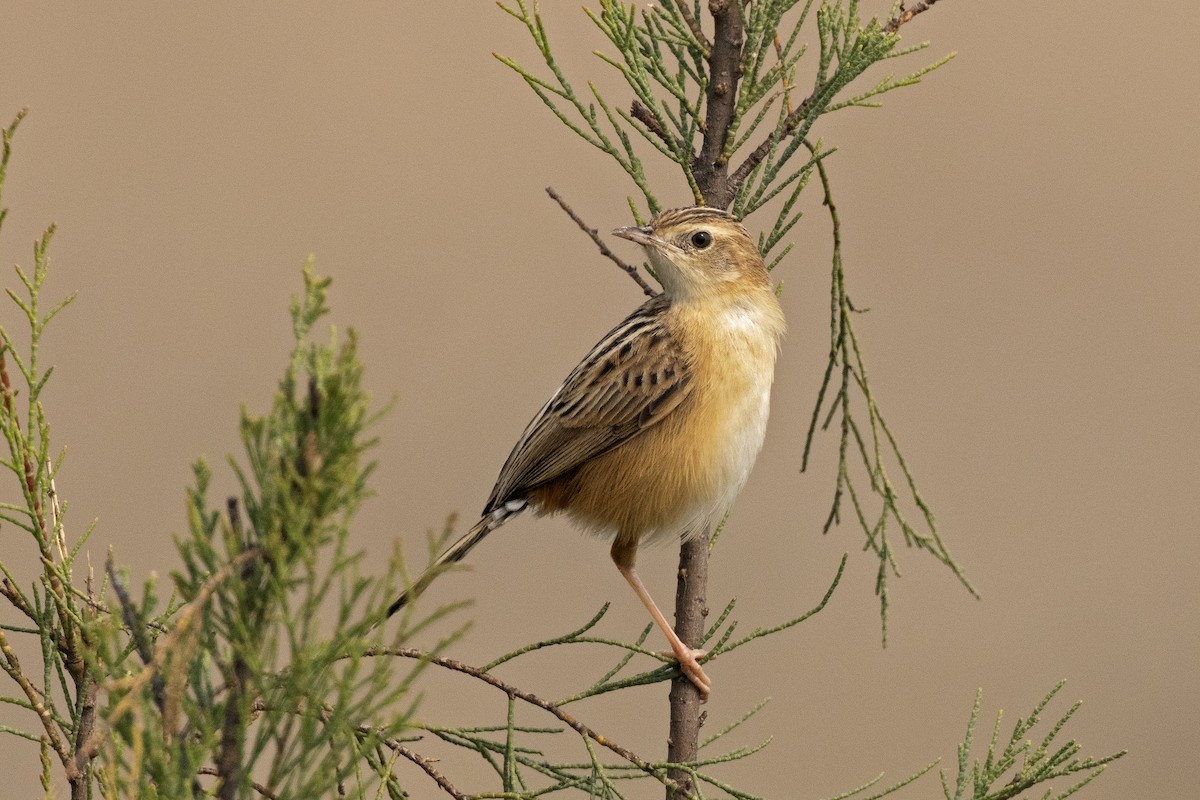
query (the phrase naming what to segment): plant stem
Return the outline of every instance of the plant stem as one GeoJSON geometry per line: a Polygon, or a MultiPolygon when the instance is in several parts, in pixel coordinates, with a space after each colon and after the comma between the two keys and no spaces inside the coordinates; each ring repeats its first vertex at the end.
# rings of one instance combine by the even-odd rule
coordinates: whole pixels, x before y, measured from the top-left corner
{"type": "MultiPolygon", "coordinates": [[[[703,534],[687,540],[681,545],[677,584],[675,631],[686,645],[694,648],[701,642],[708,612],[706,594],[708,578],[709,532],[705,530],[703,534]]],[[[683,674],[673,680],[670,696],[670,722],[668,762],[681,763],[695,761],[698,755],[699,732],[703,721],[700,696],[697,687],[683,674]]],[[[690,773],[680,769],[671,769],[667,776],[677,784],[678,789],[668,786],[666,794],[667,800],[673,800],[679,796],[693,793],[695,788],[690,773]]]]}
{"type": "Polygon", "coordinates": [[[709,0],[709,10],[714,20],[714,33],[711,52],[709,56],[709,82],[707,87],[705,131],[702,145],[693,165],[693,172],[705,205],[727,209],[732,202],[736,191],[729,182],[728,162],[724,154],[729,130],[734,119],[737,105],[738,85],[741,74],[741,53],[745,39],[741,8],[736,0],[709,0]]]}

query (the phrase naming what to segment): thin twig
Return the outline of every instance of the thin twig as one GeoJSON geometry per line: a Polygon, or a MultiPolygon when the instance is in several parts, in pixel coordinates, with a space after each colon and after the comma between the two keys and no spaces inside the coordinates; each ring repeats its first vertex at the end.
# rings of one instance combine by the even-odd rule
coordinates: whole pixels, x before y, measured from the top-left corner
{"type": "MultiPolygon", "coordinates": [[[[459,790],[439,771],[434,766],[432,760],[408,748],[398,739],[385,735],[383,729],[364,724],[353,725],[353,731],[360,737],[377,737],[378,743],[388,748],[419,766],[448,794],[458,800],[468,800],[469,796],[459,790]]],[[[307,712],[328,725],[333,717],[333,708],[327,704],[322,703],[320,708],[315,712],[307,712]]],[[[251,712],[258,714],[273,708],[260,697],[251,704],[251,712]]],[[[391,767],[388,767],[388,775],[380,774],[384,781],[389,780],[391,767]]],[[[294,709],[288,713],[305,714],[304,709],[294,709]]],[[[367,652],[362,655],[383,655],[389,653],[377,652],[367,652]]],[[[203,774],[219,775],[217,769],[203,774]]],[[[436,659],[430,658],[431,663],[436,663],[436,659]]]]}
{"type": "Polygon", "coordinates": [[[64,565],[68,560],[68,555],[66,547],[65,530],[61,520],[61,511],[58,494],[53,476],[52,464],[49,458],[46,458],[46,474],[49,478],[48,497],[50,501],[52,528],[55,535],[55,540],[61,561],[64,565]]]}
{"type": "Polygon", "coordinates": [[[782,88],[782,93],[787,112],[790,114],[793,110],[791,98],[791,92],[792,86],[785,68],[786,62],[783,51],[783,46],[777,31],[773,39],[773,45],[780,67],[780,81],[782,88]]]}
{"type": "Polygon", "coordinates": [[[661,769],[579,721],[552,702],[507,683],[487,672],[457,660],[434,655],[416,648],[370,647],[360,654],[367,657],[393,656],[419,660],[473,677],[498,689],[508,695],[547,711],[579,734],[608,749],[642,771],[660,781],[679,798],[695,798],[692,794],[665,775],[661,769]]]}
{"type": "Polygon", "coordinates": [[[647,129],[661,140],[668,148],[677,153],[683,153],[687,147],[682,140],[671,136],[665,129],[651,111],[642,103],[635,98],[631,103],[630,116],[644,125],[647,129]]]}
{"type": "MultiPolygon", "coordinates": [[[[147,636],[145,627],[142,623],[125,586],[117,573],[111,551],[106,560],[106,572],[121,609],[123,619],[130,632],[136,649],[144,665],[151,664],[154,657],[153,648],[147,636]]],[[[165,709],[165,685],[160,673],[154,672],[151,681],[152,695],[160,711],[165,709]]]]}
{"type": "Polygon", "coordinates": [[[694,16],[684,0],[674,0],[675,5],[693,35],[703,48],[706,58],[711,51],[712,46],[705,35],[698,19],[694,16]]]}
{"type": "Polygon", "coordinates": [[[55,721],[54,712],[43,703],[42,696],[27,678],[22,670],[19,659],[9,643],[2,629],[0,629],[0,655],[3,659],[2,668],[18,685],[24,693],[31,707],[41,721],[46,733],[46,741],[59,757],[67,773],[68,781],[74,781],[79,774],[71,755],[55,721]]]}
{"type": "MultiPolygon", "coordinates": [[[[279,800],[279,795],[273,792],[263,785],[253,781],[250,781],[252,788],[261,795],[269,800],[279,800]]],[[[213,767],[202,767],[198,770],[198,774],[213,776],[219,776],[219,771],[213,767]]]]}
{"type": "Polygon", "coordinates": [[[648,297],[655,297],[658,293],[641,276],[637,268],[625,262],[608,248],[599,236],[598,230],[588,226],[552,187],[547,187],[546,192],[593,241],[599,249],[601,254],[614,262],[634,280],[648,297]]]}
{"type": "Polygon", "coordinates": [[[37,625],[40,626],[41,620],[35,614],[19,590],[12,583],[6,576],[0,582],[0,594],[10,601],[11,604],[37,625]]]}
{"type": "Polygon", "coordinates": [[[883,27],[884,31],[890,33],[896,33],[902,25],[910,21],[916,16],[926,11],[935,4],[939,0],[921,0],[910,8],[906,8],[906,4],[901,0],[896,13],[883,27]]]}
{"type": "Polygon", "coordinates": [[[439,771],[434,766],[431,760],[412,750],[393,738],[387,738],[382,741],[389,748],[418,766],[428,775],[448,794],[456,800],[468,800],[468,795],[461,792],[439,771]]]}

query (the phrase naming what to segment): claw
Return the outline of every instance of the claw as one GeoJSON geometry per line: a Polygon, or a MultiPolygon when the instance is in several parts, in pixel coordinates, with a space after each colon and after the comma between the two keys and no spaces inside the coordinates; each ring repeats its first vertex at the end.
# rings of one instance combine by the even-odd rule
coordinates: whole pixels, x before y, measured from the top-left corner
{"type": "Polygon", "coordinates": [[[678,662],[682,675],[688,678],[698,691],[702,703],[706,702],[710,693],[712,685],[711,679],[707,676],[699,662],[706,654],[706,650],[685,648],[681,651],[664,651],[662,655],[673,658],[678,662]]]}

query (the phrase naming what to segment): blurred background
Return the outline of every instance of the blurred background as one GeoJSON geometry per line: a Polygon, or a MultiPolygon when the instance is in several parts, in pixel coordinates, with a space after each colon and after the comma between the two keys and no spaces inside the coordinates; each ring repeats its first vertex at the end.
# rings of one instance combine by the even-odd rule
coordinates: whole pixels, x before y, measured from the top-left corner
{"type": "MultiPolygon", "coordinates": [[[[1049,715],[1086,700],[1066,731],[1093,757],[1130,749],[1083,797],[1194,796],[1192,761],[1200,747],[1200,591],[1196,588],[1200,289],[1200,184],[1195,154],[1200,54],[1175,32],[1200,27],[1200,8],[1191,4],[985,3],[947,0],[902,29],[906,42],[931,41],[931,49],[887,66],[907,73],[952,50],[959,56],[916,86],[885,96],[883,109],[838,111],[813,131],[840,151],[827,161],[843,221],[848,277],[872,384],[949,545],[984,598],[977,602],[924,553],[901,551],[902,579],[892,579],[889,647],[881,649],[873,562],[851,522],[821,536],[836,477],[835,435],[821,435],[808,473],[797,468],[828,346],[829,227],[812,186],[791,254],[777,270],[791,327],[778,370],[769,440],[715,555],[709,601],[717,609],[733,596],[745,630],[781,621],[815,605],[848,551],[848,574],[826,610],[801,626],[713,663],[708,730],[719,730],[767,695],[774,699],[738,736],[747,744],[775,737],[765,752],[719,771],[731,784],[766,797],[829,797],[886,771],[885,786],[939,757],[950,771],[977,687],[984,688],[981,739],[1002,707],[1009,727],[1063,677],[1069,681],[1049,715]]],[[[9,172],[0,262],[32,268],[32,241],[56,221],[48,296],[80,295],[49,331],[42,357],[57,368],[44,400],[56,443],[70,451],[57,483],[72,537],[99,519],[88,549],[97,565],[109,547],[138,579],[172,570],[192,460],[204,453],[217,467],[216,491],[234,490],[223,456],[237,451],[237,408],[266,409],[290,347],[287,304],[308,253],[332,279],[333,322],[358,329],[372,393],[400,404],[378,427],[380,465],[354,541],[381,564],[399,537],[411,561],[425,560],[425,535],[454,510],[473,520],[517,434],[571,366],[642,297],[543,193],[551,185],[602,232],[629,222],[629,183],[612,163],[564,129],[492,51],[540,67],[523,27],[488,3],[308,3],[69,6],[7,0],[0,25],[0,124],[28,105],[9,172]]],[[[520,518],[472,553],[472,570],[440,580],[428,602],[474,597],[474,626],[452,654],[472,663],[578,626],[611,598],[603,635],[632,639],[646,616],[611,564],[605,543],[577,534],[566,521],[520,518]]],[[[666,685],[578,707],[580,717],[648,758],[665,754],[666,685]]],[[[544,17],[563,66],[576,85],[613,78],[591,52],[606,45],[576,4],[544,3],[544,17]]],[[[582,649],[568,660],[514,664],[503,676],[551,698],[592,681],[609,655],[582,649]]],[[[428,716],[462,724],[503,723],[504,697],[451,681],[425,699],[428,716]]],[[[0,736],[8,797],[33,796],[38,790],[35,748],[0,736]]],[[[662,604],[671,605],[676,553],[669,547],[643,552],[639,569],[662,604]]],[[[669,206],[688,202],[684,183],[657,161],[651,178],[669,206]]],[[[493,787],[484,769],[446,765],[467,792],[493,787]]],[[[9,562],[30,548],[15,527],[3,527],[0,543],[9,562]]],[[[438,797],[434,785],[413,777],[414,796],[438,797]]],[[[5,300],[0,319],[15,329],[18,314],[5,300]]],[[[883,0],[863,3],[864,13],[887,14],[883,0]]],[[[909,797],[937,794],[932,777],[909,797]]]]}

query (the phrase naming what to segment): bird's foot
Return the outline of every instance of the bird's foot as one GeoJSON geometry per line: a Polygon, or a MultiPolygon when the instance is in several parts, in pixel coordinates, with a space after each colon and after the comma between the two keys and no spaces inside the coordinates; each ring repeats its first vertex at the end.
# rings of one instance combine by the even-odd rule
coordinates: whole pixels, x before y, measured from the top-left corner
{"type": "Polygon", "coordinates": [[[689,649],[685,647],[678,650],[663,652],[662,655],[675,659],[679,664],[680,669],[683,675],[688,678],[698,691],[702,703],[706,702],[711,691],[712,681],[706,674],[698,661],[706,655],[706,651],[701,649],[689,649]]]}

